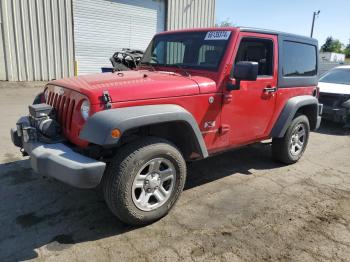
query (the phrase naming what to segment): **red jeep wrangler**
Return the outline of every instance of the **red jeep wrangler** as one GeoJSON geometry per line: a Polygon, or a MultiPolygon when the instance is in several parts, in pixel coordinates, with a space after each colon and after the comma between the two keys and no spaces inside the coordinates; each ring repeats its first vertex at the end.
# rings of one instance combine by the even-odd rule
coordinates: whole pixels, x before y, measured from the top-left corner
{"type": "Polygon", "coordinates": [[[317,99],[318,44],[315,39],[278,32],[248,28],[210,28],[160,33],[154,37],[145,53],[140,66],[137,70],[91,75],[59,80],[50,82],[29,108],[29,116],[22,117],[11,131],[13,143],[21,149],[23,153],[29,155],[32,167],[37,173],[55,178],[78,188],[94,188],[101,184],[106,202],[113,213],[125,223],[135,225],[148,224],[166,215],[175,203],[183,189],[186,178],[186,161],[205,158],[216,153],[272,138],[272,154],[275,159],[288,164],[294,163],[300,159],[307,145],[310,131],[319,128],[322,108],[317,99]]]}

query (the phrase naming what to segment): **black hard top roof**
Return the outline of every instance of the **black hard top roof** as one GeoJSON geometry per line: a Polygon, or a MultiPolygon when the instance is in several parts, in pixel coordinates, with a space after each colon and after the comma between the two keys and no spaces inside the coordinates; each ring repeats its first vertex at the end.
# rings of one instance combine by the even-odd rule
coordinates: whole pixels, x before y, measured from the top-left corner
{"type": "Polygon", "coordinates": [[[249,32],[265,34],[269,34],[281,36],[292,39],[298,40],[302,42],[312,43],[316,44],[318,43],[317,39],[312,38],[310,37],[294,34],[283,32],[265,29],[256,28],[248,27],[236,27],[242,32],[249,32]]]}

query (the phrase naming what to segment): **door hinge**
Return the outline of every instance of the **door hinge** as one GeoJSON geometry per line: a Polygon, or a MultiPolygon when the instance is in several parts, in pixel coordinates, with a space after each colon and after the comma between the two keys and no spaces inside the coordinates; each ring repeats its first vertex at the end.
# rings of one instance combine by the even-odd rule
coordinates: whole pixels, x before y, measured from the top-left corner
{"type": "Polygon", "coordinates": [[[222,125],[219,129],[219,133],[222,134],[224,134],[230,131],[230,126],[228,125],[222,125]]]}
{"type": "Polygon", "coordinates": [[[224,103],[226,104],[231,103],[233,98],[232,94],[224,94],[224,103]]]}
{"type": "Polygon", "coordinates": [[[103,93],[102,100],[105,106],[105,109],[111,109],[112,106],[111,103],[112,102],[111,97],[108,91],[103,91],[103,93]]]}

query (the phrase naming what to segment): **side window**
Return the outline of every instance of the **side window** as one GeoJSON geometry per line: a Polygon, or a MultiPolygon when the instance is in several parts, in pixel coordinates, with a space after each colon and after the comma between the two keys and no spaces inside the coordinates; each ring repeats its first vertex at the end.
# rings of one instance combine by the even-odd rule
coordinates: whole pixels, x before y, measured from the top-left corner
{"type": "Polygon", "coordinates": [[[247,61],[256,62],[259,64],[259,68],[258,75],[261,76],[273,76],[273,41],[268,39],[248,38],[242,38],[235,60],[235,64],[241,61],[247,61]]]}
{"type": "Polygon", "coordinates": [[[317,73],[317,51],[316,47],[312,45],[295,42],[289,41],[283,41],[283,57],[282,72],[283,76],[288,77],[296,77],[315,76],[317,73]]]}

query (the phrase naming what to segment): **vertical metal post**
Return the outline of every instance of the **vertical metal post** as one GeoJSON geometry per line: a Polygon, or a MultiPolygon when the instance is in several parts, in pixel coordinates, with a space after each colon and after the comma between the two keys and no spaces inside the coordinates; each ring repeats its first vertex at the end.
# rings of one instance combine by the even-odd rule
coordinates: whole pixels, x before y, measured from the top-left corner
{"type": "Polygon", "coordinates": [[[312,25],[311,29],[311,33],[310,37],[312,38],[313,37],[314,25],[316,14],[316,12],[314,12],[313,15],[312,25]]]}
{"type": "Polygon", "coordinates": [[[319,9],[316,13],[316,10],[313,14],[313,17],[311,31],[310,37],[312,38],[313,37],[314,27],[316,16],[318,16],[320,14],[320,10],[319,9]]]}

